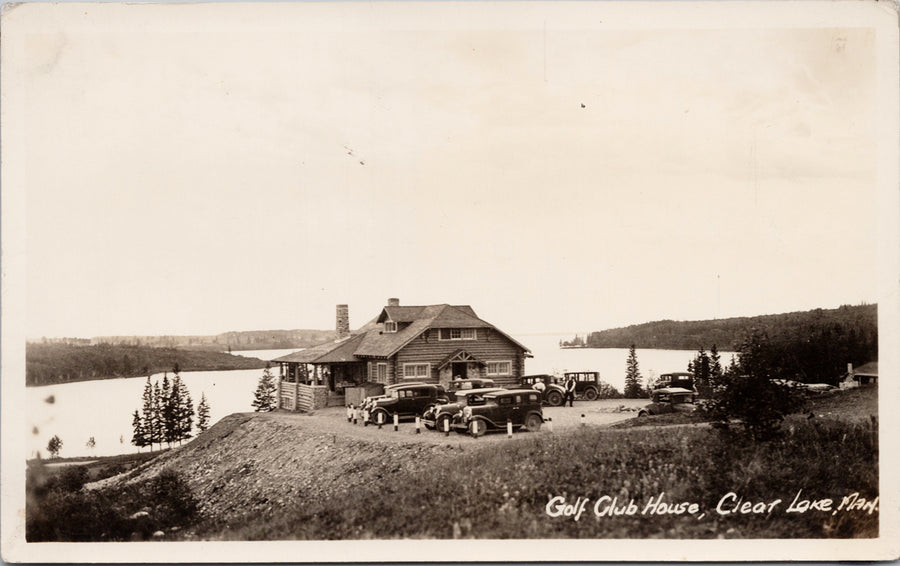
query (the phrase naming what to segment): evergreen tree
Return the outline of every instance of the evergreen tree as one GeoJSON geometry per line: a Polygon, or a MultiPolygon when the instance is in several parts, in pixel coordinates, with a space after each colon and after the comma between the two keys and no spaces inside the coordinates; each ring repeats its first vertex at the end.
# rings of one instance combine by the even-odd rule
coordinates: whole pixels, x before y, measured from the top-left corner
{"type": "Polygon", "coordinates": [[[145,421],[141,416],[138,410],[135,410],[133,414],[133,435],[131,443],[140,449],[149,444],[146,430],[145,421]]]}
{"type": "Polygon", "coordinates": [[[179,442],[191,437],[193,425],[193,420],[194,414],[193,403],[188,388],[176,373],[176,381],[173,385],[173,392],[177,391],[178,402],[176,406],[176,438],[179,442]]]}
{"type": "Polygon", "coordinates": [[[47,447],[48,452],[51,454],[51,457],[58,457],[60,451],[63,445],[62,441],[58,435],[54,435],[49,441],[47,447]]]}
{"type": "Polygon", "coordinates": [[[640,398],[644,396],[644,391],[641,383],[642,379],[639,371],[639,367],[634,344],[631,344],[627,360],[627,369],[625,379],[624,397],[629,398],[640,398]]]}
{"type": "Polygon", "coordinates": [[[262,376],[260,377],[252,405],[257,412],[270,411],[276,409],[276,385],[270,370],[270,364],[267,363],[262,376]]]}
{"type": "Polygon", "coordinates": [[[205,392],[201,394],[201,399],[197,409],[197,427],[200,432],[207,430],[209,425],[210,411],[207,399],[206,399],[205,392]]]}
{"type": "Polygon", "coordinates": [[[136,446],[150,446],[152,452],[156,422],[154,389],[149,375],[144,388],[142,399],[142,406],[140,418],[140,432],[139,439],[144,443],[136,446]]]}
{"type": "Polygon", "coordinates": [[[91,436],[86,443],[85,446],[93,453],[94,447],[95,449],[96,444],[95,437],[91,436]]]}
{"type": "Polygon", "coordinates": [[[710,382],[710,359],[704,348],[701,347],[691,365],[689,371],[693,374],[695,387],[698,391],[701,397],[708,398],[712,390],[710,382]]]}
{"type": "Polygon", "coordinates": [[[711,348],[709,356],[710,362],[710,381],[712,386],[715,387],[720,381],[723,374],[723,369],[719,353],[716,344],[713,344],[711,348]]]}
{"type": "Polygon", "coordinates": [[[159,381],[153,384],[152,405],[152,424],[150,436],[151,448],[153,443],[159,444],[161,449],[165,436],[165,427],[163,419],[164,409],[164,399],[159,381]]]}
{"type": "Polygon", "coordinates": [[[176,385],[180,378],[178,374],[176,373],[171,383],[166,376],[164,376],[162,389],[163,397],[163,412],[162,419],[164,427],[164,438],[167,444],[171,447],[172,443],[178,440],[179,433],[178,410],[181,402],[180,393],[176,385]]]}

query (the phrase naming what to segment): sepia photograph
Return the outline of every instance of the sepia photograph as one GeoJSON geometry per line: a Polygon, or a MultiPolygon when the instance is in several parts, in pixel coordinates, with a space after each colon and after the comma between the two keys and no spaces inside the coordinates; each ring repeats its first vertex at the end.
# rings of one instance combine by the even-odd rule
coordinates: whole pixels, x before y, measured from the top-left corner
{"type": "Polygon", "coordinates": [[[896,449],[900,299],[900,133],[897,1],[811,2],[414,2],[6,3],[0,21],[2,280],[0,550],[6,562],[466,562],[888,560],[900,558],[896,449]]]}

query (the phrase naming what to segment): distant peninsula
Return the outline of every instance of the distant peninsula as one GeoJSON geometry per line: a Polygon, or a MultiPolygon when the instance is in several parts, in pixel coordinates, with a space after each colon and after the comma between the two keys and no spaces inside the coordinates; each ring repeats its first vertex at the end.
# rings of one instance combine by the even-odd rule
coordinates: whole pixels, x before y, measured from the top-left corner
{"type": "Polygon", "coordinates": [[[233,331],[212,335],[123,335],[97,336],[90,338],[42,338],[38,340],[30,340],[29,343],[44,344],[97,345],[115,345],[144,346],[160,348],[174,348],[223,352],[251,350],[304,348],[336,339],[336,330],[294,329],[292,330],[273,330],[233,331]]]}
{"type": "Polygon", "coordinates": [[[29,343],[26,347],[26,386],[37,386],[91,380],[145,376],[166,371],[171,372],[176,366],[182,371],[217,371],[243,369],[257,369],[265,367],[266,362],[257,358],[237,356],[228,353],[142,346],[101,344],[95,345],[51,344],[29,343]]]}
{"type": "Polygon", "coordinates": [[[720,351],[736,351],[749,332],[760,331],[775,339],[790,337],[809,338],[838,334],[846,335],[847,339],[867,351],[866,355],[877,356],[877,304],[864,304],[855,306],[845,305],[835,309],[818,309],[780,314],[696,321],[661,320],[619,328],[590,332],[586,337],[576,336],[571,340],[559,342],[561,348],[628,348],[633,344],[638,348],[665,349],[692,349],[709,348],[715,344],[720,351]]]}

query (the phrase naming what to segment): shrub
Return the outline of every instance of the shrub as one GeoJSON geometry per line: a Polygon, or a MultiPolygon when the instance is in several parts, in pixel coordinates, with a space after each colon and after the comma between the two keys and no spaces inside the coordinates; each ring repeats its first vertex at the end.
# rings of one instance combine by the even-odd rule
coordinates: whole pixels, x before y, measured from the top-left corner
{"type": "Polygon", "coordinates": [[[192,524],[198,517],[198,505],[184,479],[173,470],[166,470],[151,480],[121,488],[85,491],[81,488],[87,476],[83,468],[68,470],[51,477],[42,466],[35,466],[26,477],[26,539],[30,542],[50,541],[73,542],[145,540],[154,532],[192,524]]]}

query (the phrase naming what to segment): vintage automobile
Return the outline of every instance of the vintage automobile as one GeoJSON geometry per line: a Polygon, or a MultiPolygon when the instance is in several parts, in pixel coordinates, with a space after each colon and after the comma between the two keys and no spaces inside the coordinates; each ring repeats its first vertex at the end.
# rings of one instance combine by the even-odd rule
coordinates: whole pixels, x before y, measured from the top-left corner
{"type": "Polygon", "coordinates": [[[372,401],[366,407],[369,411],[371,422],[378,423],[380,418],[382,423],[391,422],[395,413],[401,419],[422,414],[434,405],[448,403],[448,398],[446,392],[442,386],[434,384],[418,384],[404,384],[386,388],[386,395],[367,399],[372,401]]]}
{"type": "Polygon", "coordinates": [[[677,412],[690,412],[694,411],[696,407],[693,403],[695,393],[691,390],[678,387],[668,387],[666,388],[654,389],[651,393],[651,403],[647,405],[638,412],[639,417],[677,412]]]}
{"type": "Polygon", "coordinates": [[[538,391],[531,389],[517,389],[497,391],[483,395],[483,403],[478,405],[469,405],[465,407],[453,417],[452,426],[454,430],[460,433],[466,432],[476,437],[490,430],[500,429],[505,430],[507,426],[507,421],[511,422],[514,429],[524,429],[531,432],[539,431],[543,422],[541,397],[538,391]]]}
{"type": "Polygon", "coordinates": [[[692,391],[691,404],[698,398],[698,392],[694,384],[694,378],[693,373],[685,372],[662,373],[657,380],[651,391],[666,388],[680,388],[692,391]]]}
{"type": "Polygon", "coordinates": [[[359,406],[360,409],[367,409],[371,410],[373,402],[377,399],[390,397],[390,391],[399,387],[411,385],[425,385],[425,382],[404,382],[395,384],[384,386],[384,393],[379,394],[366,397],[359,406]]]}
{"type": "Polygon", "coordinates": [[[538,381],[543,382],[545,387],[543,393],[542,402],[550,406],[559,406],[563,404],[565,396],[565,389],[561,384],[557,384],[554,376],[547,374],[537,374],[522,376],[521,383],[523,388],[533,388],[538,381]]]}
{"type": "Polygon", "coordinates": [[[455,393],[455,401],[450,403],[440,405],[436,405],[427,410],[422,417],[422,421],[426,428],[432,428],[438,431],[445,431],[445,423],[448,424],[452,422],[452,418],[466,406],[472,406],[484,404],[484,395],[505,390],[502,388],[479,388],[477,389],[468,389],[460,390],[455,393]]]}
{"type": "Polygon", "coordinates": [[[586,400],[592,401],[597,399],[599,395],[600,376],[599,372],[583,371],[581,372],[566,372],[564,375],[564,384],[571,377],[575,379],[575,391],[576,397],[580,397],[586,400]]]}

